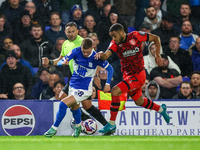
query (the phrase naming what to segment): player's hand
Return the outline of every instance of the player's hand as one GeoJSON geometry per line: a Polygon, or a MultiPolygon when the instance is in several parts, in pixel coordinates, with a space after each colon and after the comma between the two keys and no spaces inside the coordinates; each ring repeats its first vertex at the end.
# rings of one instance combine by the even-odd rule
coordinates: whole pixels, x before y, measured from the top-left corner
{"type": "Polygon", "coordinates": [[[43,57],[42,60],[42,64],[44,65],[48,65],[49,63],[49,59],[47,57],[43,57]]]}
{"type": "Polygon", "coordinates": [[[5,94],[0,94],[0,98],[3,99],[8,99],[8,95],[7,97],[8,93],[5,94]]]}
{"type": "Polygon", "coordinates": [[[156,56],[155,59],[156,62],[158,66],[162,66],[163,64],[162,57],[159,55],[160,56],[156,56]]]}
{"type": "Polygon", "coordinates": [[[110,85],[109,84],[105,84],[104,89],[104,93],[106,93],[110,91],[111,89],[110,85]]]}
{"type": "Polygon", "coordinates": [[[103,53],[105,52],[101,51],[99,52],[94,56],[96,60],[97,59],[98,60],[99,59],[105,54],[103,53]]]}
{"type": "Polygon", "coordinates": [[[100,89],[101,89],[101,82],[99,77],[94,77],[94,82],[96,86],[100,89]]]}
{"type": "Polygon", "coordinates": [[[68,58],[64,60],[62,64],[63,66],[68,65],[69,65],[69,63],[68,58]]]}

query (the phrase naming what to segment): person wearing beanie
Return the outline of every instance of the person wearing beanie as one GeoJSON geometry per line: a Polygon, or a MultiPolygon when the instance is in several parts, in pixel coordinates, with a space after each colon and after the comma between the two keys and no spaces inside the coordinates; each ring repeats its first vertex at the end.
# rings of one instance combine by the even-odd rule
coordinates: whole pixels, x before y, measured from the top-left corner
{"type": "Polygon", "coordinates": [[[1,72],[0,73],[0,87],[1,91],[0,98],[7,99],[12,99],[13,97],[12,89],[13,89],[14,84],[19,82],[23,84],[25,88],[26,93],[26,97],[30,97],[32,88],[33,80],[33,78],[31,72],[27,66],[23,66],[21,63],[17,62],[17,57],[14,51],[7,51],[5,57],[6,63],[2,68],[1,72]]]}
{"type": "Polygon", "coordinates": [[[28,10],[24,10],[20,13],[20,17],[18,22],[17,25],[16,29],[14,31],[13,35],[13,39],[14,43],[19,44],[25,40],[31,37],[31,34],[30,33],[32,24],[30,15],[28,10]]]}
{"type": "Polygon", "coordinates": [[[72,21],[76,23],[78,28],[78,29],[82,26],[83,26],[84,21],[83,17],[82,10],[81,6],[77,4],[76,4],[72,6],[70,12],[70,21],[72,21]]]}
{"type": "Polygon", "coordinates": [[[89,32],[87,28],[87,26],[86,28],[83,24],[83,26],[79,26],[78,30],[79,28],[78,33],[82,38],[84,38],[88,37],[89,32]]]}

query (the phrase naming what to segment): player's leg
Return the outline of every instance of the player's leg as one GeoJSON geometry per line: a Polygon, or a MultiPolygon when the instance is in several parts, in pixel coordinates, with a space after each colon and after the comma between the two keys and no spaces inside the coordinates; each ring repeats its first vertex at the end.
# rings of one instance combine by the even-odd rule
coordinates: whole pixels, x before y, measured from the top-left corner
{"type": "Polygon", "coordinates": [[[104,117],[103,116],[99,109],[98,109],[94,106],[92,105],[92,101],[93,100],[90,99],[82,101],[82,105],[85,110],[90,114],[104,126],[108,123],[104,117]]]}
{"type": "MultiPolygon", "coordinates": [[[[61,100],[60,105],[59,103],[59,108],[57,112],[55,121],[54,123],[48,131],[43,134],[47,137],[51,137],[54,136],[57,132],[58,127],[65,116],[66,114],[66,109],[68,108],[66,104],[64,104],[61,100]]],[[[59,96],[60,100],[65,99],[63,98],[67,97],[67,95],[64,91],[66,91],[65,87],[64,89],[63,87],[63,91],[62,91],[61,91],[59,96]]]]}
{"type": "Polygon", "coordinates": [[[122,82],[121,82],[114,87],[113,88],[111,91],[112,99],[111,105],[110,108],[110,119],[109,123],[106,124],[103,128],[98,131],[101,133],[114,133],[116,130],[116,126],[115,121],[119,110],[120,104],[120,95],[125,92],[129,90],[128,89],[126,83],[125,84],[123,80],[122,82]],[[122,93],[122,89],[124,89],[124,90],[122,93]]]}

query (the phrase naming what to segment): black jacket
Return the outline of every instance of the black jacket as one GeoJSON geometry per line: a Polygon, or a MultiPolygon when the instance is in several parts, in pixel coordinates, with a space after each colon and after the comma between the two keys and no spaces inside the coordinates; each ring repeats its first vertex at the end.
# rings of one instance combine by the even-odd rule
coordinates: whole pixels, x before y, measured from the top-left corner
{"type": "Polygon", "coordinates": [[[52,51],[53,45],[52,43],[43,36],[42,39],[42,41],[38,43],[32,38],[26,40],[19,45],[24,57],[23,58],[28,61],[31,65],[33,67],[37,67],[41,66],[42,59],[40,58],[45,57],[51,58],[50,55],[52,51]]]}
{"type": "Polygon", "coordinates": [[[26,93],[26,97],[30,97],[31,95],[32,88],[33,84],[33,78],[30,70],[27,66],[23,66],[21,63],[17,62],[17,68],[13,70],[10,70],[7,64],[3,66],[3,67],[0,73],[0,85],[2,90],[1,92],[5,94],[8,93],[8,98],[11,99],[12,99],[14,95],[13,96],[12,89],[14,85],[15,84],[19,82],[23,84],[25,88],[26,93]]]}
{"type": "Polygon", "coordinates": [[[169,47],[166,49],[164,49],[164,53],[169,56],[170,56],[170,57],[179,67],[181,71],[181,76],[189,76],[189,75],[193,70],[193,63],[188,51],[185,50],[180,48],[179,49],[176,55],[172,52],[170,48],[169,47]]]}
{"type": "MultiPolygon", "coordinates": [[[[178,91],[178,92],[174,97],[173,95],[172,99],[187,99],[185,96],[184,97],[180,91],[178,91]]],[[[199,95],[198,97],[193,91],[191,94],[191,97],[192,95],[191,99],[200,99],[199,95]]]]}

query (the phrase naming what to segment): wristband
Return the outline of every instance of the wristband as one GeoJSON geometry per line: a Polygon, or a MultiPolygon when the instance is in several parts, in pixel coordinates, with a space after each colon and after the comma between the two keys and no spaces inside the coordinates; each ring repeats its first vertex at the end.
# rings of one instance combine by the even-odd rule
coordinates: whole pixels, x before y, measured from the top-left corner
{"type": "Polygon", "coordinates": [[[99,77],[98,73],[97,75],[96,73],[94,77],[99,77]]]}
{"type": "Polygon", "coordinates": [[[49,65],[53,65],[53,60],[49,60],[49,65]]]}

